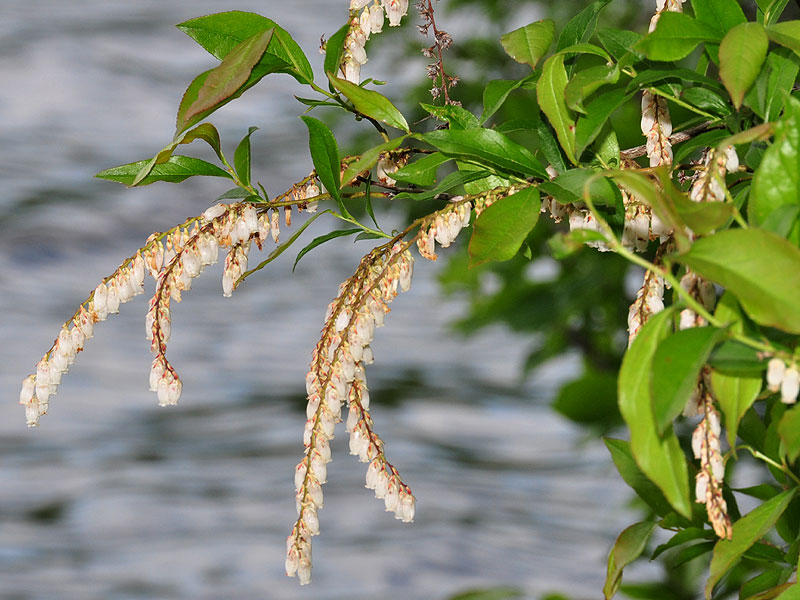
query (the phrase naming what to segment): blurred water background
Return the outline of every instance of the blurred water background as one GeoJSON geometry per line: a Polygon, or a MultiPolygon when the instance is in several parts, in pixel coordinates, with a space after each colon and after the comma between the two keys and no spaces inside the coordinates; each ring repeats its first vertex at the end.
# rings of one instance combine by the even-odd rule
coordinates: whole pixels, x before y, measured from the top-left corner
{"type": "MultiPolygon", "coordinates": [[[[337,435],[321,519],[322,534],[314,540],[314,583],[302,588],[283,575],[284,541],[294,521],[293,470],[302,453],[304,375],[327,303],[369,246],[343,241],[308,255],[291,276],[291,258],[277,263],[224,300],[219,266],[206,272],[175,309],[169,356],[185,382],[180,407],[161,410],[147,386],[150,360],[143,323],[147,300],[141,296],[101,326],[63,382],[40,429],[27,430],[17,398],[20,385],[80,301],[154,230],[163,230],[203,210],[228,186],[222,181],[197,180],[130,190],[91,177],[103,168],[151,156],[171,138],[177,102],[190,78],[213,65],[211,57],[172,26],[193,16],[237,8],[265,13],[293,34],[317,69],[319,35],[332,33],[344,19],[346,1],[162,0],[1,0],[0,5],[0,359],[0,589],[1,599],[403,598],[407,600],[440,599],[472,587],[508,585],[520,588],[528,599],[556,589],[576,599],[600,596],[608,547],[629,518],[621,508],[628,496],[602,445],[551,412],[548,406],[555,385],[578,366],[569,356],[521,382],[519,369],[529,342],[497,328],[465,340],[448,333],[448,324],[463,307],[438,297],[437,265],[418,260],[412,291],[399,297],[373,345],[377,360],[368,372],[375,421],[389,454],[419,499],[416,523],[401,525],[363,485],[364,466],[348,455],[346,435],[337,435]]],[[[307,135],[292,94],[308,94],[286,75],[272,76],[214,117],[229,151],[250,124],[262,128],[253,138],[255,175],[274,195],[308,173],[307,135]]],[[[365,74],[379,78],[418,77],[380,59],[377,45],[365,74]]]]}

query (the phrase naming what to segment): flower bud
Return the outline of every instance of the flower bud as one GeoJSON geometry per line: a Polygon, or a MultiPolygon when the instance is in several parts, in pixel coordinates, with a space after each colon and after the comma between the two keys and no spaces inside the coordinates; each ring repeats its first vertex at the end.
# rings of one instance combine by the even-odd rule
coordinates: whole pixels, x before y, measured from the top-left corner
{"type": "Polygon", "coordinates": [[[779,392],[786,370],[786,364],[781,358],[772,358],[768,364],[766,378],[768,389],[773,392],[779,392]]]}

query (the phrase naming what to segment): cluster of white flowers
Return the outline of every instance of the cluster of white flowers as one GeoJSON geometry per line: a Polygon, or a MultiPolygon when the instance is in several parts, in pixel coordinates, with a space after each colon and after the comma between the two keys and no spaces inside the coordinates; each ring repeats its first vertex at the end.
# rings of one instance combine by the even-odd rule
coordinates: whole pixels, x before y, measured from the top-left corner
{"type": "Polygon", "coordinates": [[[766,377],[768,389],[773,392],[780,392],[782,402],[788,404],[795,404],[800,390],[800,372],[796,363],[792,362],[788,367],[784,360],[776,357],[771,359],[768,364],[766,377]]]}
{"type": "Polygon", "coordinates": [[[628,327],[628,346],[630,347],[644,324],[650,317],[664,309],[663,295],[664,291],[664,279],[652,271],[645,271],[643,284],[637,293],[636,299],[630,307],[627,321],[628,327]]]}
{"type": "MultiPolygon", "coordinates": [[[[455,197],[450,205],[439,211],[435,215],[427,224],[421,227],[417,240],[418,251],[422,257],[431,260],[438,260],[435,251],[435,243],[437,242],[443,247],[449,247],[459,234],[461,230],[469,225],[472,205],[469,201],[464,201],[462,197],[455,197]]],[[[488,196],[481,205],[480,210],[487,208],[485,202],[492,201],[488,196]]],[[[476,215],[480,213],[476,207],[476,215]]]]}
{"type": "Polygon", "coordinates": [[[349,30],[345,39],[342,60],[340,67],[345,79],[353,83],[359,84],[361,67],[368,61],[365,48],[366,42],[372,34],[377,34],[383,31],[384,17],[388,18],[390,26],[400,26],[402,16],[406,16],[408,8],[408,0],[351,0],[350,7],[352,17],[349,30]]]}
{"type": "Polygon", "coordinates": [[[397,244],[382,246],[365,256],[354,275],[341,284],[338,296],[329,305],[322,335],[312,354],[311,368],[306,378],[308,399],[306,424],[303,438],[306,455],[296,468],[295,479],[298,518],[287,540],[286,573],[299,578],[301,584],[309,583],[311,575],[311,537],[319,533],[318,509],[323,506],[322,485],[327,479],[327,463],[331,461],[330,442],[334,435],[335,423],[342,421],[342,407],[348,407],[346,428],[350,435],[350,452],[369,464],[365,483],[398,519],[408,522],[414,519],[415,501],[410,489],[402,481],[397,471],[385,458],[383,442],[375,432],[369,410],[369,397],[364,368],[374,360],[370,344],[376,327],[383,325],[385,314],[389,312],[388,304],[402,291],[409,290],[413,269],[413,259],[406,245],[397,244]]]}
{"type": "Polygon", "coordinates": [[[37,364],[36,373],[28,376],[23,380],[19,401],[25,408],[27,426],[32,427],[39,425],[39,418],[48,412],[50,397],[55,394],[64,374],[74,362],[78,352],[83,350],[85,342],[93,336],[95,323],[105,320],[109,314],[118,314],[120,304],[125,303],[143,292],[143,286],[146,264],[146,259],[139,251],[134,257],[124,262],[114,274],[98,285],[90,296],[80,307],[71,320],[64,324],[53,345],[37,364]]]}
{"type": "Polygon", "coordinates": [[[733,146],[727,146],[722,152],[712,149],[708,151],[703,161],[703,165],[698,173],[689,193],[690,199],[696,202],[704,202],[711,201],[724,202],[726,197],[725,188],[725,177],[726,173],[737,171],[739,167],[739,161],[738,156],[733,146]]]}
{"type": "Polygon", "coordinates": [[[698,503],[705,504],[710,523],[718,537],[725,539],[730,539],[732,535],[732,528],[730,519],[727,513],[727,505],[722,494],[722,487],[725,469],[721,451],[720,438],[721,430],[719,413],[713,406],[713,398],[707,391],[702,398],[702,405],[704,417],[695,429],[692,436],[692,446],[694,457],[700,460],[701,465],[696,477],[695,496],[698,503]]]}
{"type": "MultiPolygon", "coordinates": [[[[709,312],[713,311],[716,304],[716,289],[713,283],[698,276],[694,272],[687,270],[686,274],[681,278],[680,283],[681,288],[702,304],[709,312]]],[[[689,308],[685,308],[680,312],[679,329],[682,330],[697,327],[701,327],[706,325],[706,320],[689,308]]]]}

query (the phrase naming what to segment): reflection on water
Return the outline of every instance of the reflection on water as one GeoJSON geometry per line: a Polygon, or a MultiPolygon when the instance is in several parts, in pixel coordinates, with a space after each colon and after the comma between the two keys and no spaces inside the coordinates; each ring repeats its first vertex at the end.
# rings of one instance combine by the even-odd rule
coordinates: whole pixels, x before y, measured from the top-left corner
{"type": "MultiPolygon", "coordinates": [[[[26,430],[17,388],[82,298],[148,235],[202,211],[226,186],[214,180],[129,190],[90,178],[99,169],[149,155],[169,138],[176,101],[192,75],[209,65],[207,57],[171,25],[191,17],[233,7],[267,12],[295,35],[314,63],[318,35],[342,19],[343,9],[323,0],[295,2],[119,1],[4,0],[0,9],[0,153],[0,263],[2,355],[0,421],[0,595],[4,598],[383,598],[436,599],[472,586],[509,584],[522,588],[531,599],[549,588],[594,598],[602,584],[605,551],[625,519],[618,509],[626,495],[599,443],[574,447],[580,433],[550,414],[545,402],[561,371],[556,367],[534,382],[515,384],[526,343],[496,329],[467,341],[448,336],[445,325],[459,310],[436,300],[435,265],[419,263],[412,291],[400,297],[374,343],[376,363],[368,370],[375,422],[390,455],[418,496],[418,519],[410,526],[395,521],[363,486],[364,466],[348,456],[345,436],[335,438],[320,535],[314,543],[314,583],[304,589],[282,575],[284,540],[294,520],[293,469],[302,453],[304,372],[328,301],[368,247],[341,241],[306,257],[293,277],[285,260],[226,299],[220,296],[219,267],[210,270],[175,309],[170,357],[186,382],[180,408],[161,410],[147,387],[150,358],[142,329],[147,300],[140,298],[101,326],[61,386],[39,430],[26,430]]],[[[305,127],[292,116],[291,94],[301,90],[288,76],[277,76],[262,91],[254,90],[215,119],[230,145],[251,123],[263,127],[254,139],[257,174],[273,193],[308,173],[305,127]]]]}

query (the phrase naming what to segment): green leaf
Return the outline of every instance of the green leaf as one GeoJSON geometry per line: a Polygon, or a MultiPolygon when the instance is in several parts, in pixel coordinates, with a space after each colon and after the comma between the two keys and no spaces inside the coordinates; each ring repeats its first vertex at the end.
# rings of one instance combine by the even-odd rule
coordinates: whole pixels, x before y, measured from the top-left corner
{"type": "MultiPolygon", "coordinates": [[[[775,596],[775,600],[798,600],[800,597],[800,584],[796,583],[787,583],[781,586],[780,586],[782,593],[779,594],[781,595],[775,596]]],[[[769,600],[768,598],[763,600],[769,600]]]]}
{"type": "Polygon", "coordinates": [[[728,570],[732,568],[750,547],[767,534],[784,511],[794,496],[796,488],[784,492],[765,502],[756,508],[733,524],[732,538],[728,540],[720,540],[715,546],[710,568],[710,574],[705,587],[705,600],[710,600],[714,586],[728,570]]]}
{"type": "Polygon", "coordinates": [[[726,116],[731,114],[731,109],[727,100],[717,93],[706,88],[700,87],[685,88],[681,93],[681,98],[693,106],[707,112],[711,112],[721,116],[726,116]]]}
{"type": "Polygon", "coordinates": [[[762,388],[762,376],[735,376],[727,375],[714,370],[711,375],[711,386],[725,416],[725,426],[730,447],[734,449],[739,422],[758,396],[762,388]]]}
{"type": "Polygon", "coordinates": [[[604,85],[616,83],[619,79],[620,72],[618,63],[612,65],[601,65],[590,67],[579,72],[570,80],[565,89],[565,98],[568,108],[585,114],[586,110],[583,105],[583,100],[604,85]]]}
{"type": "Polygon", "coordinates": [[[502,172],[540,177],[544,179],[548,178],[545,169],[529,150],[500,133],[489,129],[479,129],[475,130],[439,130],[416,136],[421,140],[435,147],[446,156],[463,160],[478,162],[502,172]]]}
{"type": "Polygon", "coordinates": [[[586,115],[579,117],[576,127],[576,155],[580,156],[583,152],[597,137],[612,114],[626,101],[632,96],[621,89],[613,89],[599,95],[586,106],[586,115]]]}
{"type": "Polygon", "coordinates": [[[726,341],[716,348],[710,357],[708,362],[711,367],[719,371],[729,375],[739,375],[743,376],[756,375],[760,377],[764,370],[765,365],[758,352],[750,347],[735,341],[726,341]]]}
{"type": "Polygon", "coordinates": [[[332,85],[349,99],[359,113],[398,129],[409,132],[408,123],[400,111],[383,95],[375,91],[366,89],[329,73],[327,75],[332,85]]]}
{"type": "Polygon", "coordinates": [[[354,229],[339,230],[335,230],[321,236],[315,238],[298,253],[293,265],[292,271],[294,271],[301,258],[313,249],[323,244],[328,241],[341,237],[349,236],[364,231],[360,228],[352,228],[354,229]]]}
{"type": "Polygon", "coordinates": [[[674,309],[668,308],[651,317],[642,328],[631,346],[624,355],[619,375],[619,401],[620,411],[630,430],[631,450],[639,467],[651,481],[656,484],[676,511],[687,518],[691,518],[692,510],[689,495],[688,472],[685,457],[675,434],[670,430],[659,436],[650,401],[652,361],[660,341],[668,334],[674,309]]]}
{"type": "Polygon", "coordinates": [[[634,52],[633,47],[641,40],[642,36],[638,33],[632,31],[609,28],[598,28],[597,35],[601,43],[612,56],[619,61],[625,56],[634,52]]]}
{"type": "Polygon", "coordinates": [[[708,25],[716,30],[720,36],[724,36],[727,32],[736,26],[748,22],[739,4],[738,0],[692,0],[692,5],[696,19],[701,22],[708,25]]]}
{"type": "Polygon", "coordinates": [[[240,43],[254,36],[270,29],[274,29],[274,35],[267,48],[264,66],[272,72],[286,72],[302,83],[313,83],[313,70],[302,50],[287,31],[271,20],[258,14],[239,11],[229,11],[192,19],[176,26],[192,38],[217,59],[222,60],[240,43]]]}
{"type": "Polygon", "coordinates": [[[480,121],[475,115],[459,106],[452,105],[438,106],[420,103],[421,107],[435,117],[450,124],[450,129],[466,130],[467,129],[476,129],[480,128],[480,121]]]}
{"type": "Polygon", "coordinates": [[[690,541],[694,541],[700,539],[708,539],[710,535],[714,535],[707,530],[696,527],[689,527],[678,532],[667,542],[658,546],[654,551],[650,558],[651,562],[667,550],[684,544],[690,541]]]}
{"type": "Polygon", "coordinates": [[[517,62],[529,65],[532,69],[547,52],[553,40],[555,25],[552,20],[542,20],[527,25],[512,31],[501,36],[500,41],[503,48],[510,57],[517,62]]]}
{"type": "Polygon", "coordinates": [[[337,75],[343,54],[345,40],[350,29],[350,23],[348,22],[329,38],[326,43],[326,51],[324,61],[324,73],[337,75]]]}
{"type": "Polygon", "coordinates": [[[800,20],[793,20],[770,25],[767,29],[767,33],[770,39],[775,42],[790,49],[800,55],[800,20]]]}
{"type": "Polygon", "coordinates": [[[791,333],[800,334],[800,304],[797,300],[797,292],[800,288],[800,249],[775,234],[755,228],[726,230],[696,241],[688,252],[675,258],[697,273],[725,287],[737,297],[746,313],[759,324],[775,327],[791,333]]]}
{"type": "Polygon", "coordinates": [[[660,17],[655,31],[647,35],[636,45],[636,49],[642,52],[651,60],[664,61],[675,61],[686,57],[701,43],[707,41],[719,41],[722,37],[714,28],[683,13],[671,12],[663,12],[660,17]]]}
{"type": "Polygon", "coordinates": [[[261,60],[272,37],[273,30],[269,29],[241,42],[229,52],[218,66],[199,75],[190,85],[184,95],[179,108],[176,125],[177,133],[180,133],[192,125],[203,119],[223,105],[235,98],[257,82],[265,73],[256,79],[250,76],[255,66],[261,60]]]}
{"type": "MultiPolygon", "coordinates": [[[[787,205],[800,205],[800,102],[792,98],[788,98],[785,107],[785,115],[778,125],[774,141],[765,152],[753,179],[748,207],[748,216],[751,222],[757,225],[764,225],[775,210],[787,205]]],[[[799,227],[794,227],[788,238],[796,244],[800,239],[799,227]]]]}
{"type": "Polygon", "coordinates": [[[731,29],[725,36],[720,45],[719,52],[719,71],[720,77],[729,93],[736,109],[740,108],[745,94],[754,82],[760,71],[766,57],[769,41],[763,26],[757,23],[743,23],[731,29]]]}
{"type": "Polygon", "coordinates": [[[581,377],[568,383],[561,387],[553,404],[554,410],[574,422],[607,430],[621,423],[616,398],[617,380],[616,373],[589,369],[581,377]]]}
{"type": "Polygon", "coordinates": [[[606,178],[598,176],[599,172],[588,169],[572,169],[561,174],[552,181],[540,183],[540,189],[557,200],[560,204],[570,204],[583,202],[584,187],[589,182],[589,193],[595,205],[606,205],[613,206],[617,200],[613,184],[606,178]]]}
{"type": "Polygon", "coordinates": [[[648,521],[643,521],[630,526],[619,535],[608,557],[607,574],[603,590],[605,600],[610,600],[618,590],[621,582],[624,568],[636,560],[643,552],[649,539],[656,527],[656,523],[648,521]]]}
{"type": "Polygon", "coordinates": [[[674,155],[674,164],[682,164],[695,155],[699,155],[699,151],[711,146],[715,146],[730,135],[727,130],[719,129],[705,132],[685,142],[676,145],[677,149],[674,155]]]}
{"type": "Polygon", "coordinates": [[[568,81],[564,63],[564,55],[558,54],[547,59],[543,66],[542,74],[537,84],[537,96],[540,108],[545,114],[555,130],[562,147],[568,158],[573,164],[578,164],[575,152],[576,146],[575,122],[571,113],[566,104],[565,92],[568,81]]]}
{"type": "Polygon", "coordinates": [[[715,345],[725,331],[712,327],[698,327],[675,332],[660,343],[654,355],[651,378],[651,395],[654,418],[659,433],[663,434],[687,404],[697,386],[700,373],[715,345]]]}
{"type": "Polygon", "coordinates": [[[564,173],[568,168],[565,162],[558,142],[554,130],[546,120],[539,120],[536,130],[539,142],[539,149],[551,167],[555,169],[557,173],[564,173]]]}
{"type": "Polygon", "coordinates": [[[331,130],[321,121],[312,117],[301,116],[309,131],[309,145],[311,157],[318,177],[327,190],[340,206],[341,212],[346,213],[340,194],[341,180],[340,162],[337,142],[331,130]]]}
{"type": "Polygon", "coordinates": [[[663,188],[665,194],[674,207],[679,219],[692,230],[695,234],[704,235],[721,228],[732,218],[734,211],[732,204],[717,202],[695,202],[689,199],[686,194],[679,190],[670,179],[663,179],[663,188]]]}
{"type": "Polygon", "coordinates": [[[778,425],[778,431],[785,448],[786,455],[790,463],[794,462],[800,454],[800,411],[797,407],[793,407],[784,413],[778,425]]]}
{"type": "Polygon", "coordinates": [[[416,193],[403,192],[394,196],[395,200],[410,199],[417,201],[424,201],[433,199],[442,194],[469,183],[483,179],[492,174],[491,171],[483,169],[477,169],[473,171],[458,171],[450,173],[437,184],[434,188],[416,193]]]}
{"type": "Polygon", "coordinates": [[[765,94],[764,111],[763,117],[765,121],[774,121],[778,119],[786,103],[785,98],[791,92],[800,71],[798,64],[798,56],[787,49],[781,48],[768,54],[766,62],[769,68],[767,87],[765,94]]]}
{"type": "Polygon", "coordinates": [[[341,181],[345,185],[349,185],[356,176],[365,171],[369,170],[377,164],[381,153],[396,149],[406,138],[406,136],[401,136],[371,148],[364,152],[359,159],[349,164],[342,175],[341,181]]]}
{"type": "Polygon", "coordinates": [[[516,255],[526,238],[537,222],[541,205],[538,190],[534,187],[527,187],[514,194],[499,199],[483,211],[475,221],[473,233],[469,243],[470,268],[488,262],[509,260],[516,255]]]}
{"type": "Polygon", "coordinates": [[[495,114],[504,103],[511,92],[520,87],[525,80],[492,80],[486,86],[483,93],[483,111],[480,120],[481,124],[485,123],[491,116],[495,114]]]}
{"type": "Polygon", "coordinates": [[[235,151],[234,158],[234,165],[236,173],[240,180],[245,186],[249,186],[251,175],[251,155],[250,136],[259,128],[255,127],[250,127],[248,132],[240,142],[235,151]]]}
{"type": "Polygon", "coordinates": [[[585,41],[589,39],[593,33],[596,27],[599,14],[606,5],[609,4],[610,0],[596,0],[572,18],[565,26],[559,36],[556,48],[556,53],[568,47],[585,41]]]}
{"type": "Polygon", "coordinates": [[[651,87],[655,83],[674,80],[683,82],[686,81],[700,84],[708,88],[721,90],[723,89],[718,82],[700,73],[688,69],[678,68],[671,69],[649,69],[640,73],[630,81],[627,87],[627,91],[639,90],[651,87]]]}
{"type": "Polygon", "coordinates": [[[608,448],[615,466],[623,479],[648,506],[659,516],[663,516],[671,512],[672,508],[661,491],[639,468],[632,454],[629,443],[627,441],[610,438],[604,438],[604,442],[608,448]]]}
{"type": "MultiPolygon", "coordinates": [[[[138,185],[147,185],[159,181],[174,183],[179,183],[192,176],[209,176],[231,178],[229,173],[217,166],[200,159],[181,155],[174,155],[169,158],[167,162],[154,165],[149,174],[138,185]]],[[[128,185],[132,185],[137,175],[149,162],[148,159],[104,170],[95,175],[95,177],[128,185]]]]}
{"type": "Polygon", "coordinates": [[[451,159],[435,151],[433,154],[426,155],[422,158],[401,168],[391,175],[395,179],[406,183],[410,183],[427,188],[435,184],[438,167],[451,159]]]}

